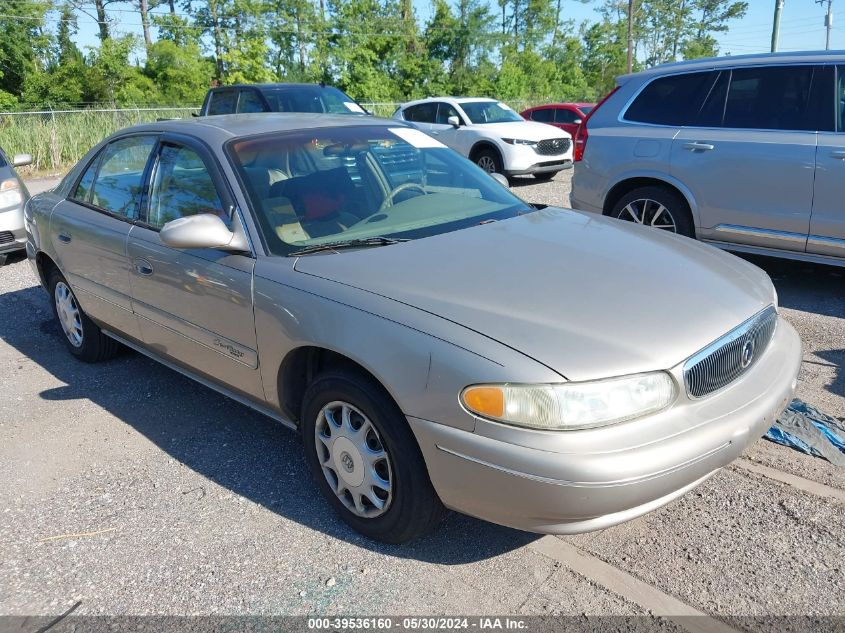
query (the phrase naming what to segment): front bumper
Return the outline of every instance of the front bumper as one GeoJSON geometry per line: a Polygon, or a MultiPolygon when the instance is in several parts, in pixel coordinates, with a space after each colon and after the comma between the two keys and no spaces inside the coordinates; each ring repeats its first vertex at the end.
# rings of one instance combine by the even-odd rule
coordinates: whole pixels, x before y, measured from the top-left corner
{"type": "Polygon", "coordinates": [[[423,452],[433,484],[445,506],[499,524],[539,533],[570,534],[606,528],[649,512],[683,495],[739,456],[748,444],[761,437],[792,399],[801,362],[801,342],[795,330],[781,318],[769,347],[752,369],[729,387],[707,398],[691,401],[684,392],[670,409],[650,417],[602,428],[558,433],[520,430],[479,420],[474,433],[410,416],[409,421],[423,452]],[[504,436],[516,441],[503,441],[504,436]]]}
{"type": "Polygon", "coordinates": [[[24,224],[23,207],[13,208],[14,209],[0,211],[0,254],[4,254],[25,249],[26,243],[26,235],[24,224]]]}
{"type": "Polygon", "coordinates": [[[508,175],[526,175],[538,173],[550,173],[572,168],[573,160],[571,145],[566,152],[555,155],[548,155],[540,154],[531,147],[523,145],[502,145],[503,170],[508,175]]]}

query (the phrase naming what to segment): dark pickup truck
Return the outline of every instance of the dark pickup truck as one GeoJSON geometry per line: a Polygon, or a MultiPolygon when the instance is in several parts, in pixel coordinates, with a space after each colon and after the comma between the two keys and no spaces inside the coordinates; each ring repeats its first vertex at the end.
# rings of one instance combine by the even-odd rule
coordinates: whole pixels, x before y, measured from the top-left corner
{"type": "Polygon", "coordinates": [[[199,116],[219,115],[238,113],[282,112],[297,112],[364,115],[370,114],[353,99],[340,90],[332,86],[313,84],[272,83],[268,84],[244,84],[216,87],[209,90],[206,96],[199,116]]]}

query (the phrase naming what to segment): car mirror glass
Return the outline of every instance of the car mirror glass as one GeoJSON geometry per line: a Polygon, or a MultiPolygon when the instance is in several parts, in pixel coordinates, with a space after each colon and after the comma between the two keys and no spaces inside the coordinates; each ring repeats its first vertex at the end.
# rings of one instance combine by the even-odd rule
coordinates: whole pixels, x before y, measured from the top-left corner
{"type": "Polygon", "coordinates": [[[573,124],[578,125],[579,125],[583,122],[581,118],[576,118],[573,122],[573,124]]]}
{"type": "Polygon", "coordinates": [[[493,172],[489,174],[493,179],[504,187],[510,189],[510,184],[506,176],[497,172],[493,172]]]}

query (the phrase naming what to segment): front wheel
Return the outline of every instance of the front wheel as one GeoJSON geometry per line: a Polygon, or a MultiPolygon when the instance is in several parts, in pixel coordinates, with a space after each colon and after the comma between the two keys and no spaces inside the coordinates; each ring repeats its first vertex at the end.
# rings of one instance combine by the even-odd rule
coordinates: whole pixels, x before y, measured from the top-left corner
{"type": "Polygon", "coordinates": [[[686,201],[680,194],[660,186],[648,186],[638,188],[628,193],[618,200],[609,215],[616,218],[694,238],[694,232],[692,218],[686,201]]]}
{"type": "Polygon", "coordinates": [[[495,150],[487,148],[489,149],[482,149],[476,153],[473,159],[476,164],[482,169],[488,173],[503,173],[503,166],[501,158],[495,150]]]}
{"type": "Polygon", "coordinates": [[[308,389],[304,397],[302,413],[302,433],[306,459],[318,487],[342,519],[353,528],[370,538],[389,543],[403,543],[431,531],[443,517],[445,510],[432,486],[419,448],[401,411],[380,387],[367,378],[356,373],[344,371],[321,373],[308,389]]]}

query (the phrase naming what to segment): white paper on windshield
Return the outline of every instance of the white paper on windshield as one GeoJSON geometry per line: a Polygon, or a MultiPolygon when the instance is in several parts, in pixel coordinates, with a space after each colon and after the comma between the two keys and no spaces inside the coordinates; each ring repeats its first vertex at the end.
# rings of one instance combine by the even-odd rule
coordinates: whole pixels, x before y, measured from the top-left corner
{"type": "Polygon", "coordinates": [[[513,111],[511,107],[506,104],[502,102],[499,102],[498,104],[502,109],[513,111]]]}
{"type": "Polygon", "coordinates": [[[357,103],[349,102],[344,102],[344,106],[349,110],[353,112],[360,113],[366,113],[357,103]]]}
{"type": "Polygon", "coordinates": [[[414,147],[419,148],[446,148],[446,146],[435,139],[418,130],[410,128],[389,128],[389,131],[414,147]]]}

